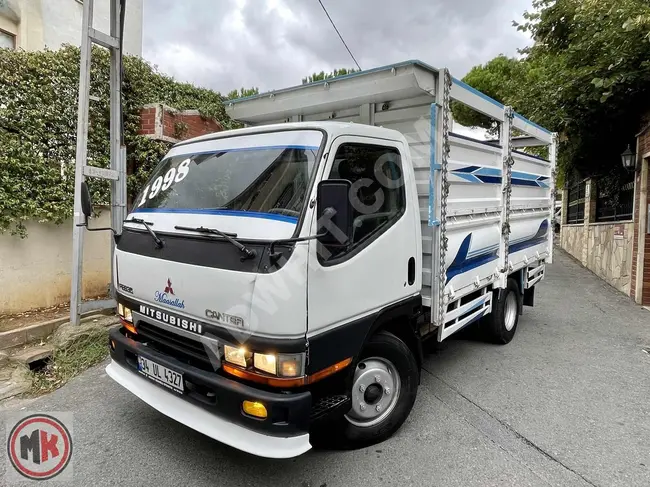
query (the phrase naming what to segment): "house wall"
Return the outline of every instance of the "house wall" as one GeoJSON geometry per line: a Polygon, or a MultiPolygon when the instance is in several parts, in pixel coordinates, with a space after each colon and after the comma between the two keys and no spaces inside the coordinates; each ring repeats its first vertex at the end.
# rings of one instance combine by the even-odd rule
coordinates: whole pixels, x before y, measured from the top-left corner
{"type": "MultiPolygon", "coordinates": [[[[72,221],[59,225],[47,223],[26,222],[28,237],[24,239],[6,234],[0,234],[0,280],[3,284],[3,290],[0,294],[0,314],[21,312],[35,308],[48,307],[69,301],[71,289],[72,257],[72,221]]],[[[111,276],[110,250],[111,240],[111,232],[86,232],[84,240],[84,259],[83,294],[86,299],[107,294],[111,276]]],[[[92,220],[91,227],[110,227],[110,211],[103,211],[100,216],[92,220]]]]}
{"type": "MultiPolygon", "coordinates": [[[[82,0],[0,0],[0,28],[17,36],[17,47],[28,51],[39,50],[44,48],[57,49],[63,44],[80,45],[83,5],[82,0]]],[[[142,56],[143,0],[127,0],[124,31],[124,53],[142,56]]],[[[110,34],[110,0],[94,0],[94,27],[105,33],[110,34]]]]}

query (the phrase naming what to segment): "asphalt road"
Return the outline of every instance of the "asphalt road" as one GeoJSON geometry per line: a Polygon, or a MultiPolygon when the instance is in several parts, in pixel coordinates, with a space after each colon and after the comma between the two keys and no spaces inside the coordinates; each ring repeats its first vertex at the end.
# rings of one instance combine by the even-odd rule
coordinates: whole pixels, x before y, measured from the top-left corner
{"type": "MultiPolygon", "coordinates": [[[[535,308],[526,308],[513,343],[501,347],[463,337],[449,340],[428,353],[417,401],[409,419],[394,437],[380,445],[357,451],[312,451],[296,459],[281,461],[257,458],[225,446],[168,419],[113,383],[98,366],[54,393],[36,400],[12,402],[8,407],[28,411],[72,411],[74,415],[74,472],[75,486],[134,485],[177,486],[181,485],[325,487],[366,485],[481,486],[650,486],[650,355],[642,350],[650,347],[650,313],[636,305],[560,252],[538,291],[535,308]]],[[[3,429],[7,408],[0,413],[3,429]]],[[[0,486],[6,465],[0,466],[0,486]]]]}

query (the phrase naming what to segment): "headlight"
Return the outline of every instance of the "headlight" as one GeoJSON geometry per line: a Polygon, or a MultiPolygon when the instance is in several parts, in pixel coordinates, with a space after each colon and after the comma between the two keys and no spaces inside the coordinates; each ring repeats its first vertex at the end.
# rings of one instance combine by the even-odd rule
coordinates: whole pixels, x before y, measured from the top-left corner
{"type": "Polygon", "coordinates": [[[224,357],[227,362],[246,368],[248,364],[246,360],[250,357],[250,353],[247,352],[245,348],[241,347],[240,348],[234,347],[228,345],[224,345],[224,357]]]}
{"type": "Polygon", "coordinates": [[[281,377],[298,377],[303,375],[302,358],[302,354],[268,354],[254,353],[253,360],[255,369],[274,375],[281,377]]]}
{"type": "Polygon", "coordinates": [[[276,356],[272,354],[266,354],[254,353],[254,367],[259,370],[260,370],[269,374],[277,375],[276,356]]]}
{"type": "Polygon", "coordinates": [[[118,303],[118,313],[124,320],[132,323],[133,322],[132,311],[131,309],[123,305],[118,303]]]}
{"type": "Polygon", "coordinates": [[[298,377],[303,375],[303,364],[302,362],[303,358],[303,354],[292,354],[290,355],[279,355],[278,358],[279,365],[278,370],[278,375],[282,377],[298,377]]]}

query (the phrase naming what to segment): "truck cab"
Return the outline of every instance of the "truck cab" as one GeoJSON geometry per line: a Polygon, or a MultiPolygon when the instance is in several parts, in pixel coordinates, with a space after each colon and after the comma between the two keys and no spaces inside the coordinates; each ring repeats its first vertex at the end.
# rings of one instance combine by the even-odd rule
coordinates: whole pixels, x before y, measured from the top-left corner
{"type": "Polygon", "coordinates": [[[188,403],[174,409],[180,422],[190,422],[211,409],[215,416],[243,425],[245,434],[226,435],[222,428],[214,435],[219,440],[247,450],[261,448],[253,435],[258,429],[279,445],[257,453],[267,456],[300,454],[309,448],[308,433],[311,422],[350,408],[349,385],[355,367],[369,377],[370,403],[350,419],[362,425],[382,417],[402,390],[394,364],[381,362],[359,365],[360,350],[382,322],[396,328],[396,319],[406,321],[400,342],[412,344],[410,380],[416,380],[416,340],[408,321],[418,314],[422,272],[415,267],[420,250],[420,218],[412,165],[405,137],[395,130],[341,122],[313,122],[248,128],[200,137],[177,145],[168,153],[138,197],[126,221],[115,252],[116,286],[124,328],[111,334],[113,362],[108,373],[124,382],[137,382],[152,395],[145,400],[166,413],[172,401],[187,399],[188,403]],[[243,401],[264,405],[267,417],[261,418],[245,412],[243,401]],[[136,374],[146,375],[172,391],[162,391],[136,374]]]}

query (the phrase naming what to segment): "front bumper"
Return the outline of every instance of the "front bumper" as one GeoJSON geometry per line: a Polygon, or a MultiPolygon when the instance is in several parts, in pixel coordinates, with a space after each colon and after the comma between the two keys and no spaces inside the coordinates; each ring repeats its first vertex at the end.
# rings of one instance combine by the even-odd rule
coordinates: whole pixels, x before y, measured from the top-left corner
{"type": "Polygon", "coordinates": [[[311,396],[310,392],[283,394],[264,391],[191,366],[151,349],[140,343],[126,337],[116,328],[110,332],[112,362],[106,368],[107,374],[125,388],[162,413],[183,424],[228,445],[255,455],[272,458],[291,458],[306,452],[311,448],[308,431],[310,422],[311,396]],[[137,355],[141,355],[162,365],[183,374],[187,392],[182,395],[171,391],[147,379],[137,372],[137,355]],[[263,420],[246,416],[240,411],[243,400],[259,401],[265,404],[270,416],[263,420]]]}

